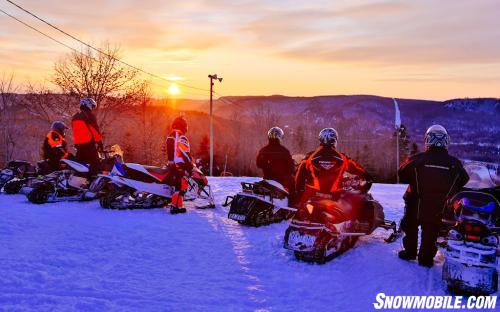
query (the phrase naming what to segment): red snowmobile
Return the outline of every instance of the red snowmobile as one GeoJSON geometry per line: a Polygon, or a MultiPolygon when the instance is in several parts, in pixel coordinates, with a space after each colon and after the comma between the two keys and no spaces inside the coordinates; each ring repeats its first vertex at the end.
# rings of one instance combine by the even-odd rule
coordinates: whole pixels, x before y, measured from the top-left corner
{"type": "Polygon", "coordinates": [[[297,259],[310,262],[325,263],[354,246],[359,237],[371,234],[378,227],[393,231],[385,242],[393,242],[398,236],[397,224],[393,221],[385,220],[382,206],[368,192],[369,184],[365,191],[345,190],[332,194],[322,194],[312,197],[299,208],[285,233],[284,248],[294,251],[297,259]]]}

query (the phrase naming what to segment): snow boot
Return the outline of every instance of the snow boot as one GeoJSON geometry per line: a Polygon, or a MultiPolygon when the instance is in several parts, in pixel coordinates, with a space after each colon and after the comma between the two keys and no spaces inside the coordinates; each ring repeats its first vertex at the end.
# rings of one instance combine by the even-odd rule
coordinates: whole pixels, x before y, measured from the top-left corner
{"type": "Polygon", "coordinates": [[[406,250],[401,250],[400,252],[399,250],[398,256],[399,258],[407,261],[416,260],[416,256],[408,254],[406,250]]]}
{"type": "Polygon", "coordinates": [[[186,208],[182,207],[180,207],[170,206],[170,213],[173,214],[186,213],[186,208]]]}
{"type": "Polygon", "coordinates": [[[425,267],[430,268],[432,267],[434,263],[433,259],[432,258],[429,262],[429,260],[423,260],[419,258],[418,260],[418,264],[421,266],[425,267]]]}

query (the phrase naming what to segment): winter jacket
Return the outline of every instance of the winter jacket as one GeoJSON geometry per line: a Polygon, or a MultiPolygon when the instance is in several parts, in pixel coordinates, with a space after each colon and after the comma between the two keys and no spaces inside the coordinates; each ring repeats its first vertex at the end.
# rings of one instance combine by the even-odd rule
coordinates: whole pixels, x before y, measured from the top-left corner
{"type": "Polygon", "coordinates": [[[74,143],[76,146],[89,143],[94,142],[92,143],[102,144],[102,137],[95,117],[89,109],[83,109],[72,117],[72,127],[74,139],[74,143]]]}
{"type": "Polygon", "coordinates": [[[179,130],[174,129],[168,136],[166,141],[168,162],[174,164],[179,167],[187,169],[191,169],[193,167],[192,160],[190,152],[190,144],[188,138],[179,130]]]}
{"type": "Polygon", "coordinates": [[[273,180],[279,182],[287,189],[291,186],[291,182],[294,169],[294,163],[290,153],[287,148],[280,144],[280,140],[269,140],[269,144],[263,147],[258,153],[256,160],[257,167],[263,170],[264,179],[273,180]]]}
{"type": "Polygon", "coordinates": [[[362,180],[371,182],[372,179],[365,169],[347,156],[330,146],[319,146],[316,150],[307,154],[300,164],[296,174],[295,181],[296,197],[301,204],[308,198],[316,193],[331,194],[336,192],[342,189],[342,179],[345,172],[349,173],[356,176],[362,180]]]}
{"type": "Polygon", "coordinates": [[[59,163],[61,159],[67,158],[69,154],[66,141],[63,135],[62,135],[56,131],[50,131],[46,136],[42,148],[42,156],[44,160],[48,161],[51,167],[55,170],[59,167],[59,163]]]}
{"type": "Polygon", "coordinates": [[[404,197],[406,205],[405,218],[405,222],[429,222],[440,223],[442,210],[447,199],[452,196],[462,188],[469,181],[469,176],[458,159],[449,155],[447,150],[443,148],[430,148],[429,150],[409,157],[401,166],[398,173],[401,182],[409,184],[404,197]]]}

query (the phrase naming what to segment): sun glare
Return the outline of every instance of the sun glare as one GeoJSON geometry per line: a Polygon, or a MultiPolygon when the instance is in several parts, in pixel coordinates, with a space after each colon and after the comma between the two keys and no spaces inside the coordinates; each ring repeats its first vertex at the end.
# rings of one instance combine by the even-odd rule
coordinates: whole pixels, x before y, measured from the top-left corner
{"type": "Polygon", "coordinates": [[[167,93],[168,92],[169,95],[175,96],[180,94],[181,92],[181,91],[177,84],[173,83],[168,87],[167,93]]]}

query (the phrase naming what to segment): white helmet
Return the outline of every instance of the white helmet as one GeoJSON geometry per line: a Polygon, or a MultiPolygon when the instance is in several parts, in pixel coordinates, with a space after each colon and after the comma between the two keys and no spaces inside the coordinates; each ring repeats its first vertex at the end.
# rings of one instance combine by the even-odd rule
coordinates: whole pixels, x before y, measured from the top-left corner
{"type": "Polygon", "coordinates": [[[269,139],[274,139],[283,140],[284,136],[284,131],[280,128],[276,126],[271,128],[270,128],[267,134],[269,139]]]}
{"type": "Polygon", "coordinates": [[[337,147],[338,135],[337,131],[333,128],[326,128],[322,130],[321,130],[319,134],[319,140],[322,146],[323,145],[332,146],[337,147]]]}
{"type": "Polygon", "coordinates": [[[425,136],[425,146],[426,148],[433,147],[438,147],[447,148],[450,142],[450,138],[448,133],[446,129],[444,127],[440,125],[433,125],[427,129],[425,136]]]}
{"type": "Polygon", "coordinates": [[[95,109],[97,106],[97,104],[94,99],[90,98],[82,98],[80,101],[80,106],[82,106],[86,107],[91,110],[95,109]]]}

